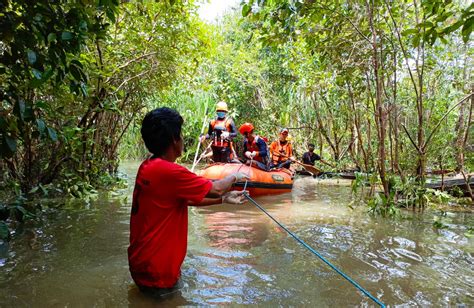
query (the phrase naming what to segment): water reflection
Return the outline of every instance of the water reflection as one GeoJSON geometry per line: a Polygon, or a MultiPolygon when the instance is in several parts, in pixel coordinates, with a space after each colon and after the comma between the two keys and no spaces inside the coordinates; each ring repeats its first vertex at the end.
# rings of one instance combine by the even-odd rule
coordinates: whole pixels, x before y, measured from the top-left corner
{"type": "MultiPolygon", "coordinates": [[[[27,306],[128,306],[133,307],[223,305],[246,304],[272,306],[373,306],[372,302],[290,237],[252,204],[238,205],[220,205],[191,209],[189,220],[189,249],[182,271],[183,288],[176,294],[167,298],[156,300],[140,293],[133,283],[128,272],[126,249],[128,245],[129,200],[104,193],[95,202],[71,204],[61,211],[51,211],[45,214],[43,220],[27,225],[19,225],[11,243],[0,243],[0,307],[27,306]]],[[[417,214],[404,213],[409,219],[392,220],[370,217],[363,208],[350,209],[346,206],[351,200],[349,186],[328,186],[311,178],[296,181],[293,193],[277,196],[263,197],[256,200],[273,216],[372,293],[390,305],[419,306],[437,306],[474,305],[474,258],[474,239],[466,236],[466,225],[474,224],[474,215],[458,213],[444,217],[450,229],[438,230],[432,227],[433,213],[417,214]]],[[[132,182],[137,164],[128,166],[132,182]]]]}
{"type": "Polygon", "coordinates": [[[208,230],[206,234],[210,246],[216,248],[229,251],[242,249],[247,250],[253,247],[261,245],[268,238],[268,224],[262,221],[260,215],[244,210],[249,205],[239,206],[226,205],[225,207],[218,208],[214,207],[207,209],[199,210],[204,217],[204,221],[208,230]]]}

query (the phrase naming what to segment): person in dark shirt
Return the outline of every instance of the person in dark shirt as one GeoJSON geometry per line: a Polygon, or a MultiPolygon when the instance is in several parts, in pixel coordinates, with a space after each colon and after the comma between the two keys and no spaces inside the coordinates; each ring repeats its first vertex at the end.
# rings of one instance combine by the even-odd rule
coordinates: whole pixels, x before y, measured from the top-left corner
{"type": "Polygon", "coordinates": [[[302,160],[303,158],[303,163],[306,164],[312,165],[314,166],[315,161],[320,160],[322,160],[320,156],[319,155],[314,153],[315,145],[313,144],[309,144],[308,147],[308,152],[305,152],[303,155],[302,160]]]}
{"type": "Polygon", "coordinates": [[[243,150],[246,163],[251,163],[252,161],[258,168],[268,172],[268,148],[265,140],[261,137],[255,134],[254,130],[254,126],[250,123],[245,123],[239,127],[239,131],[244,137],[243,150]]]}

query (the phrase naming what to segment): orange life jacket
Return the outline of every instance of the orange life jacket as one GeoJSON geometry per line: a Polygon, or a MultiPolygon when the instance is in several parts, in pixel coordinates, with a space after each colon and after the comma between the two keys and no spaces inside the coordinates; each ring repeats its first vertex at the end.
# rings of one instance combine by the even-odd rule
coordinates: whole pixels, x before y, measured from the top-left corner
{"type": "Polygon", "coordinates": [[[272,159],[272,161],[274,164],[286,161],[287,160],[293,155],[293,150],[290,141],[287,141],[286,144],[282,145],[279,140],[273,141],[270,147],[270,151],[272,159]],[[281,156],[277,154],[285,155],[281,156]]]}
{"type": "MultiPolygon", "coordinates": [[[[259,139],[259,138],[265,141],[264,139],[259,136],[255,136],[255,137],[251,143],[248,142],[248,138],[247,141],[247,151],[253,152],[254,151],[258,153],[259,153],[260,149],[258,147],[257,143],[259,139]]],[[[262,163],[266,164],[267,162],[268,161],[266,156],[264,157],[258,155],[254,157],[253,160],[258,161],[262,163]]]]}
{"type": "Polygon", "coordinates": [[[225,117],[224,119],[215,119],[211,120],[210,124],[213,132],[220,131],[219,135],[218,133],[211,135],[211,137],[213,140],[213,146],[222,147],[232,147],[231,142],[230,144],[229,140],[220,138],[220,133],[221,133],[225,131],[230,132],[231,130],[231,122],[229,118],[225,117]]]}
{"type": "Polygon", "coordinates": [[[225,117],[224,119],[215,119],[211,120],[211,127],[213,130],[217,130],[226,131],[230,132],[231,128],[231,122],[229,118],[225,117]]]}

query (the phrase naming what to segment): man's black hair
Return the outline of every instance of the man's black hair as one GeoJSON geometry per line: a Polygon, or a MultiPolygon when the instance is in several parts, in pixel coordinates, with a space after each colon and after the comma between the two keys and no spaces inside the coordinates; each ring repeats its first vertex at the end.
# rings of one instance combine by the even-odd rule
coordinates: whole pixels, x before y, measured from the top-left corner
{"type": "Polygon", "coordinates": [[[183,119],[179,113],[175,110],[167,107],[162,107],[153,110],[146,114],[143,120],[141,130],[141,135],[148,150],[156,156],[161,156],[173,142],[180,139],[182,125],[183,123],[183,119]]]}
{"type": "Polygon", "coordinates": [[[310,143],[309,142],[308,147],[313,147],[314,149],[315,145],[311,143],[310,143]]]}

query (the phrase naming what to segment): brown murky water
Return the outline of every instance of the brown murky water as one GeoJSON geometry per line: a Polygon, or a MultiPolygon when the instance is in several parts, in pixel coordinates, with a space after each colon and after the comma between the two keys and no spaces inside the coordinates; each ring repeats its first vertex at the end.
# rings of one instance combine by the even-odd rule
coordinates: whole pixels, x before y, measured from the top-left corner
{"type": "MultiPolygon", "coordinates": [[[[0,307],[119,307],[128,306],[135,307],[191,305],[206,305],[325,306],[374,306],[373,302],[300,245],[253,205],[220,205],[190,210],[188,254],[182,269],[183,288],[180,292],[160,301],[150,299],[139,293],[129,275],[126,250],[128,245],[130,198],[130,188],[119,194],[110,192],[101,194],[97,201],[88,203],[79,201],[68,204],[64,210],[47,212],[41,221],[17,229],[11,243],[0,243],[0,307]]],[[[449,229],[435,230],[431,224],[436,213],[427,211],[424,215],[405,213],[406,218],[396,220],[370,217],[363,208],[352,210],[347,206],[350,201],[350,187],[325,185],[311,178],[297,179],[292,194],[267,197],[256,199],[272,215],[360,284],[388,305],[433,306],[474,306],[474,239],[466,235],[466,225],[474,225],[474,215],[461,213],[449,213],[443,218],[449,229]]],[[[123,168],[133,182],[138,163],[128,163],[123,168]]]]}

